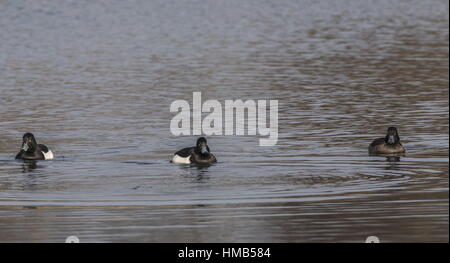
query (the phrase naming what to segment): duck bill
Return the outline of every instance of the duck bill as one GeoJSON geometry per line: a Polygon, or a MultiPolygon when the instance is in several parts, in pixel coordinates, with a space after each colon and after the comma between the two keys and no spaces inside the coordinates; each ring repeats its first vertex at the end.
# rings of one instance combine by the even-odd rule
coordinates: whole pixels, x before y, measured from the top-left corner
{"type": "Polygon", "coordinates": [[[394,144],[395,142],[395,136],[393,135],[389,135],[388,138],[388,143],[390,144],[394,144]]]}
{"type": "Polygon", "coordinates": [[[209,153],[207,149],[207,147],[204,143],[201,147],[201,153],[204,154],[209,153]]]}
{"type": "Polygon", "coordinates": [[[27,152],[29,148],[28,143],[24,142],[22,145],[22,148],[21,149],[26,152],[26,150],[27,152]]]}

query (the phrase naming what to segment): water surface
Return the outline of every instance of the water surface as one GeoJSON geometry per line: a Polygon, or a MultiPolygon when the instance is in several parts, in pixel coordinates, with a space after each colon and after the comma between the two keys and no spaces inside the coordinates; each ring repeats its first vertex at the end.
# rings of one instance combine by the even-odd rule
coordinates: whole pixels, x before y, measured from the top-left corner
{"type": "Polygon", "coordinates": [[[447,1],[307,1],[280,0],[274,1],[133,1],[0,1],[0,242],[63,242],[67,236],[77,235],[82,242],[363,242],[368,235],[376,235],[384,242],[448,242],[449,64],[449,7],[447,1]],[[170,132],[170,104],[177,99],[191,100],[193,91],[201,91],[204,101],[208,99],[275,99],[279,100],[279,140],[276,147],[259,147],[257,136],[214,136],[209,138],[210,147],[220,161],[215,165],[202,168],[169,164],[169,159],[176,150],[195,144],[195,136],[174,137],[170,132]],[[396,125],[408,153],[396,159],[368,155],[367,148],[372,139],[383,136],[390,125],[396,125]],[[33,132],[40,142],[51,147],[57,158],[49,162],[27,163],[14,161],[24,132],[33,132]]]}

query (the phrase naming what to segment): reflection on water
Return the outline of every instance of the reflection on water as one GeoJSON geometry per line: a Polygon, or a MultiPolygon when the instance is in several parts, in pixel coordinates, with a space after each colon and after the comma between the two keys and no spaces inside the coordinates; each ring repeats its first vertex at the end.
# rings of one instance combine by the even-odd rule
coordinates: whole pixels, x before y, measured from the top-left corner
{"type": "Polygon", "coordinates": [[[23,168],[23,173],[27,173],[32,171],[36,169],[38,167],[37,162],[38,161],[23,161],[22,170],[23,168]]]}
{"type": "Polygon", "coordinates": [[[448,242],[448,133],[449,36],[448,1],[366,1],[346,0],[332,1],[236,1],[79,1],[24,1],[0,2],[0,241],[62,242],[70,235],[77,235],[81,241],[190,242],[234,241],[253,242],[363,242],[368,235],[376,235],[384,242],[448,242]],[[279,139],[277,147],[258,147],[258,138],[248,136],[230,137],[215,136],[208,139],[212,152],[220,159],[217,164],[207,167],[173,165],[168,161],[175,150],[195,144],[195,137],[173,137],[169,129],[171,114],[168,109],[173,100],[191,98],[194,91],[201,91],[204,99],[275,99],[279,100],[279,139]],[[53,161],[29,163],[14,160],[24,132],[34,132],[40,142],[51,147],[57,158],[53,161]],[[407,153],[399,156],[368,155],[368,145],[373,139],[383,137],[388,126],[397,126],[407,153]]]}

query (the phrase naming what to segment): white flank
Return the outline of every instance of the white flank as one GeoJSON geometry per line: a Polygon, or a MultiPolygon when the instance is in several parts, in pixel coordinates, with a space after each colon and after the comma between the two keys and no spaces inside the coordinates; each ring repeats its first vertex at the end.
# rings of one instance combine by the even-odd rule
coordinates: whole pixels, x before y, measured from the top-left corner
{"type": "Polygon", "coordinates": [[[172,160],[173,163],[184,164],[188,164],[192,163],[190,161],[190,155],[187,157],[182,157],[178,155],[174,155],[173,159],[172,160]]]}
{"type": "Polygon", "coordinates": [[[52,152],[52,151],[49,150],[47,153],[43,152],[42,152],[44,156],[45,160],[51,160],[55,157],[54,156],[52,152]]]}

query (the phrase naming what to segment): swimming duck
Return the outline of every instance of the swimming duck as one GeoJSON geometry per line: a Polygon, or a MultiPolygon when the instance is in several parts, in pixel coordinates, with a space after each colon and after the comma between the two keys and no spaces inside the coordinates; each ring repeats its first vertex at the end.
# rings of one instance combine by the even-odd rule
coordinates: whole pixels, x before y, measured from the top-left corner
{"type": "Polygon", "coordinates": [[[198,164],[209,164],[217,162],[216,158],[210,151],[206,138],[200,137],[197,141],[196,146],[192,147],[185,148],[175,153],[172,159],[172,163],[185,164],[189,164],[193,163],[198,164]]]}
{"type": "Polygon", "coordinates": [[[397,130],[396,127],[389,127],[387,131],[387,135],[383,138],[380,138],[376,139],[370,144],[369,149],[369,153],[380,154],[404,153],[406,150],[402,145],[400,142],[400,138],[397,130]]]}
{"type": "Polygon", "coordinates": [[[37,144],[36,140],[33,134],[29,133],[25,133],[23,137],[22,147],[20,151],[16,156],[15,159],[28,160],[52,160],[54,157],[52,151],[46,146],[41,144],[37,144]]]}

